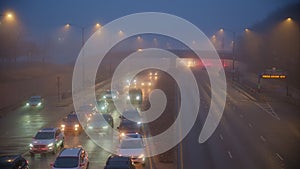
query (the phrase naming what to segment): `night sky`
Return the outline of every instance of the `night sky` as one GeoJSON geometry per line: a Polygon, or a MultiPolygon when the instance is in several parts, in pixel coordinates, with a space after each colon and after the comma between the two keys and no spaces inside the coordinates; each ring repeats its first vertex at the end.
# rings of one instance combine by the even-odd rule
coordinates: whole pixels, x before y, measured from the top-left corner
{"type": "MultiPolygon", "coordinates": [[[[161,12],[173,14],[183,18],[189,21],[201,29],[207,36],[211,36],[221,28],[225,28],[233,30],[238,33],[258,22],[266,18],[270,13],[291,3],[297,2],[299,0],[210,0],[153,0],[149,1],[137,0],[53,0],[1,0],[0,5],[0,11],[3,15],[5,12],[10,10],[14,12],[25,36],[32,39],[45,41],[46,36],[55,37],[60,40],[61,33],[56,33],[67,23],[72,23],[83,26],[95,24],[98,21],[102,26],[113,20],[126,15],[141,12],[161,12]]],[[[78,36],[78,43],[80,46],[80,31],[76,31],[79,33],[73,33],[73,36],[78,36]]]]}

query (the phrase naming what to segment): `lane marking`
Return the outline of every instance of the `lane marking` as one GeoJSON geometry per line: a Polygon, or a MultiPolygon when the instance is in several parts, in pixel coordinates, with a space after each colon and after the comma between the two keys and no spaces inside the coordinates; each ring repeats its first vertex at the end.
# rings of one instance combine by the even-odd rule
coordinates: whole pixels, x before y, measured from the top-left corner
{"type": "Polygon", "coordinates": [[[280,156],[277,152],[276,155],[282,162],[284,160],[282,156],[280,156]]]}
{"type": "Polygon", "coordinates": [[[253,102],[264,111],[273,117],[278,120],[280,120],[279,116],[276,114],[272,107],[268,102],[264,103],[261,103],[253,102]]]}
{"type": "Polygon", "coordinates": [[[232,159],[232,155],[230,151],[227,151],[228,154],[231,159],[232,159]]]}
{"type": "Polygon", "coordinates": [[[266,142],[266,140],[264,136],[260,136],[260,139],[264,142],[266,142]]]}
{"type": "Polygon", "coordinates": [[[224,139],[221,133],[219,136],[221,140],[225,140],[224,139]]]}

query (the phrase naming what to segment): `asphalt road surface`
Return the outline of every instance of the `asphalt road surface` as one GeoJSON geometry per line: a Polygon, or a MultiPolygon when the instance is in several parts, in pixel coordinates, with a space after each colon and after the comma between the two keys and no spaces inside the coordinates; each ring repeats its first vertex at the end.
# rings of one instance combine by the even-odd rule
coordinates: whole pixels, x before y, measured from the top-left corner
{"type": "MultiPolygon", "coordinates": [[[[300,168],[298,163],[300,142],[300,136],[299,132],[300,124],[298,107],[287,102],[266,96],[262,99],[251,95],[229,81],[227,85],[227,100],[225,110],[221,121],[218,127],[210,139],[203,144],[199,144],[198,139],[201,130],[207,115],[210,104],[210,87],[208,79],[205,72],[199,70],[195,72],[199,87],[201,99],[199,114],[192,129],[185,139],[176,147],[172,153],[176,156],[172,161],[177,165],[163,165],[158,162],[157,157],[148,159],[145,168],[149,168],[153,169],[158,168],[203,169],[253,169],[295,169],[300,168]]],[[[62,119],[68,113],[74,109],[70,103],[63,106],[57,106],[57,97],[46,97],[45,108],[40,110],[28,109],[21,107],[6,113],[0,120],[0,154],[23,154],[30,164],[31,168],[36,169],[50,168],[50,164],[54,161],[57,154],[37,155],[31,158],[28,152],[28,146],[38,129],[45,127],[52,127],[59,126],[62,119]]],[[[157,121],[149,124],[146,128],[147,135],[151,134],[154,135],[163,131],[173,122],[172,120],[176,115],[176,102],[175,85],[172,85],[173,80],[161,72],[156,82],[151,84],[151,89],[155,88],[159,88],[165,91],[168,100],[168,104],[165,111],[157,121]]],[[[90,162],[90,169],[103,168],[106,160],[110,154],[98,146],[83,132],[79,135],[73,135],[67,134],[65,137],[65,147],[72,147],[81,145],[88,151],[90,162]]],[[[139,78],[144,80],[146,85],[147,74],[143,74],[144,78],[139,78]]],[[[143,168],[139,164],[136,168],[143,168]]],[[[114,117],[116,121],[117,115],[115,113],[114,117]]]]}

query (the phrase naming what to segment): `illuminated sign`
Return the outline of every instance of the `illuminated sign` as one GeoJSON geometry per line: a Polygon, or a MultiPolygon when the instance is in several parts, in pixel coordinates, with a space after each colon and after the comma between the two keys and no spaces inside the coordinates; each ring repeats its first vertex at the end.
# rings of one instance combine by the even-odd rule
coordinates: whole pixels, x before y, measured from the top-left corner
{"type": "Polygon", "coordinates": [[[262,73],[261,78],[266,79],[285,79],[286,77],[286,75],[278,75],[274,74],[276,75],[272,74],[263,74],[262,73]]]}

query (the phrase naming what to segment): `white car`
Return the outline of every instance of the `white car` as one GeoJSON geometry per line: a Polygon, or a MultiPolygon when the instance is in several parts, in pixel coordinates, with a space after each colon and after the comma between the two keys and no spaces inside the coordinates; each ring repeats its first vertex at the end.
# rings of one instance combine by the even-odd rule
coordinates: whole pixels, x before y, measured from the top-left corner
{"type": "Polygon", "coordinates": [[[56,128],[44,128],[40,130],[39,130],[33,139],[29,146],[29,151],[31,155],[32,157],[33,155],[38,153],[39,154],[51,152],[54,154],[56,153],[59,148],[63,148],[64,146],[64,136],[60,129],[56,128]]]}
{"type": "Polygon", "coordinates": [[[57,157],[54,163],[51,164],[52,169],[86,169],[89,167],[89,163],[88,154],[82,147],[79,147],[75,148],[69,148],[63,149],[57,157]]]}
{"type": "Polygon", "coordinates": [[[143,165],[145,165],[145,146],[143,141],[142,138],[128,138],[126,139],[122,139],[120,144],[119,153],[118,151],[119,156],[121,156],[130,157],[133,162],[140,163],[143,165]]]}

